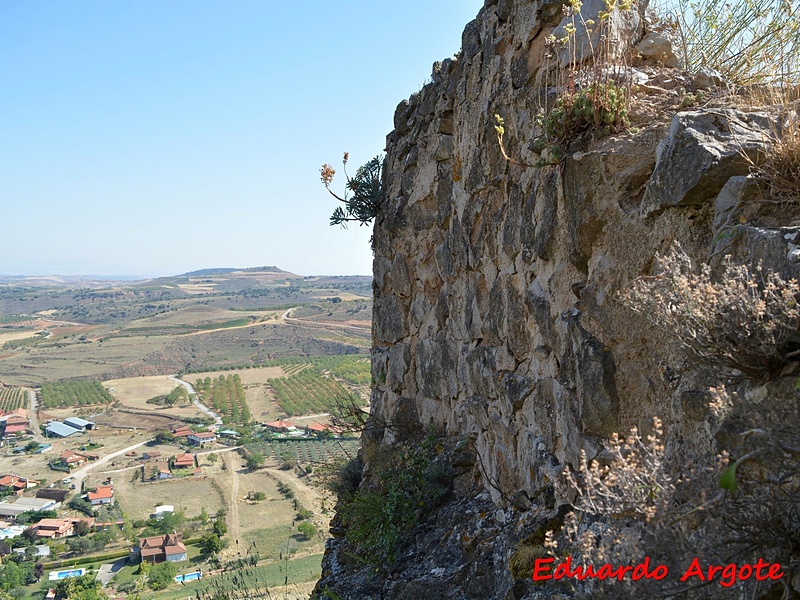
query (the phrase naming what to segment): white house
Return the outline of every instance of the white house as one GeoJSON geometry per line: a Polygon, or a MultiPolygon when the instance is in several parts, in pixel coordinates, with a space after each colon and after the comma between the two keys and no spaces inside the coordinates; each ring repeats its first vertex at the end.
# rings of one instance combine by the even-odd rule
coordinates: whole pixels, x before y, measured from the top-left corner
{"type": "Polygon", "coordinates": [[[207,443],[212,443],[216,441],[216,435],[212,432],[193,432],[187,436],[187,440],[192,444],[200,446],[207,443]]]}

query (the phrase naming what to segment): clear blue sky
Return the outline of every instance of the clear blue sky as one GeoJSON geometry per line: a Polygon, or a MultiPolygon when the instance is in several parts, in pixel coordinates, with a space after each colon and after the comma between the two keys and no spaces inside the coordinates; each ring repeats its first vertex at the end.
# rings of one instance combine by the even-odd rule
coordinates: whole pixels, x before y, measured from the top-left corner
{"type": "MultiPolygon", "coordinates": [[[[431,73],[432,62],[452,56],[460,47],[461,32],[483,4],[481,0],[407,0],[403,2],[304,0],[294,2],[222,0],[106,0],[100,1],[0,0],[0,274],[89,274],[147,276],[174,274],[202,268],[275,265],[302,275],[371,273],[368,227],[332,228],[327,221],[336,204],[319,181],[319,166],[327,161],[339,170],[342,152],[350,151],[352,170],[383,150],[397,103],[420,89],[431,73]]],[[[334,187],[341,191],[343,181],[338,175],[334,187]]]]}

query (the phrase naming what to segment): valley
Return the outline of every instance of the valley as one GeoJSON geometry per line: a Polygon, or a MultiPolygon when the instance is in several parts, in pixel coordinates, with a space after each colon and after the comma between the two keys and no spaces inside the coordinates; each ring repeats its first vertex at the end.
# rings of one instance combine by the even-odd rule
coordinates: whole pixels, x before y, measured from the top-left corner
{"type": "Polygon", "coordinates": [[[4,540],[10,548],[48,547],[43,581],[25,586],[23,598],[42,598],[49,587],[48,574],[67,564],[106,573],[104,589],[109,596],[137,592],[142,599],[191,597],[212,585],[227,585],[226,568],[243,560],[255,574],[252,585],[281,585],[281,597],[305,597],[319,576],[319,565],[334,501],[323,482],[338,465],[357,454],[357,438],[335,427],[329,414],[340,397],[366,406],[370,380],[371,277],[303,278],[272,267],[243,270],[214,269],[144,282],[106,282],[11,278],[0,280],[0,424],[3,432],[0,473],[33,483],[17,494],[0,489],[0,517],[12,531],[15,501],[53,495],[62,499],[44,517],[85,523],[79,533],[59,539],[38,536],[36,512],[24,517],[28,528],[4,540]],[[126,555],[143,538],[168,530],[179,532],[188,557],[176,563],[176,575],[201,571],[213,576],[163,587],[137,559],[126,555]],[[95,494],[113,494],[112,503],[93,506],[95,494]],[[87,429],[69,429],[77,423],[87,429]]]}

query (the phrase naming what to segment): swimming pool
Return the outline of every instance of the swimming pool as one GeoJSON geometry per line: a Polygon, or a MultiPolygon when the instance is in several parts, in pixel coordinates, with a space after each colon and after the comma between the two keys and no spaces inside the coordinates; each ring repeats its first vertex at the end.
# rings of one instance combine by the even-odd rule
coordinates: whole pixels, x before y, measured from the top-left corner
{"type": "Polygon", "coordinates": [[[73,577],[80,576],[86,573],[86,568],[79,568],[75,569],[60,571],[51,571],[49,574],[49,580],[59,580],[64,579],[69,577],[73,577]]]}
{"type": "Polygon", "coordinates": [[[202,577],[202,573],[199,571],[195,572],[181,575],[175,577],[175,582],[185,582],[199,579],[202,577]]]}

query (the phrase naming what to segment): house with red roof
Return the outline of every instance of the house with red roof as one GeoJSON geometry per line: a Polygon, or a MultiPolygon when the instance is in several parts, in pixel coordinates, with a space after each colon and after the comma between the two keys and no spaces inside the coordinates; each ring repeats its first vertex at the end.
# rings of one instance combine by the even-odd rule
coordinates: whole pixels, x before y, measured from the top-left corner
{"type": "Polygon", "coordinates": [[[182,534],[176,533],[158,536],[148,537],[139,539],[138,546],[133,549],[133,554],[140,557],[141,561],[157,562],[168,561],[173,562],[184,561],[188,559],[188,553],[186,547],[182,542],[182,534]]]}
{"type": "Polygon", "coordinates": [[[79,467],[94,459],[99,458],[95,455],[85,454],[73,451],[74,450],[66,450],[61,453],[60,458],[61,464],[70,468],[79,467]]]}
{"type": "Polygon", "coordinates": [[[284,433],[298,430],[295,425],[288,421],[279,420],[274,422],[267,422],[262,425],[273,432],[284,433]]]}
{"type": "Polygon", "coordinates": [[[29,423],[26,410],[22,408],[18,408],[13,411],[0,413],[0,422],[4,423],[4,428],[0,424],[0,429],[3,433],[3,437],[8,438],[16,438],[28,431],[29,423]]]}
{"type": "Polygon", "coordinates": [[[88,492],[87,499],[91,504],[93,506],[113,504],[114,501],[113,486],[109,485],[105,485],[103,486],[99,486],[92,492],[88,492]]]}
{"type": "Polygon", "coordinates": [[[173,477],[168,461],[157,461],[155,462],[147,463],[144,467],[144,471],[145,477],[149,477],[152,479],[165,479],[173,477]]]}
{"type": "Polygon", "coordinates": [[[172,433],[175,438],[186,437],[194,433],[189,427],[178,427],[180,428],[172,429],[172,433]]]}
{"type": "Polygon", "coordinates": [[[31,526],[35,536],[44,539],[58,539],[71,536],[75,534],[75,525],[82,521],[86,522],[90,529],[94,527],[95,519],[91,518],[87,519],[75,518],[65,518],[59,519],[45,518],[31,526]]]}
{"type": "Polygon", "coordinates": [[[173,461],[172,466],[175,468],[193,468],[195,465],[195,458],[193,454],[189,453],[184,453],[180,454],[177,454],[173,461]]]}
{"type": "Polygon", "coordinates": [[[37,485],[38,481],[31,480],[27,478],[18,476],[13,474],[10,474],[0,477],[0,491],[11,491],[17,494],[22,494],[25,490],[37,485]]]}

